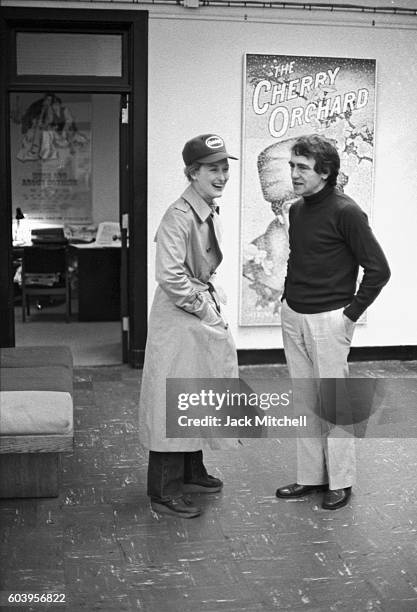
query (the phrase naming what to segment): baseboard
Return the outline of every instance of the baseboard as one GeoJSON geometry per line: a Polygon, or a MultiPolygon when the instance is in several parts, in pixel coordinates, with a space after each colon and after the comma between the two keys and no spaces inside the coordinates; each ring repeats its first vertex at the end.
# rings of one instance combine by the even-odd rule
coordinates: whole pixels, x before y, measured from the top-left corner
{"type": "Polygon", "coordinates": [[[417,345],[403,345],[401,346],[391,346],[369,347],[352,347],[350,352],[349,361],[363,361],[398,360],[417,360],[417,345]]]}
{"type": "MultiPolygon", "coordinates": [[[[368,361],[391,360],[417,360],[417,346],[413,345],[406,345],[402,346],[359,347],[352,347],[349,356],[349,361],[368,361]]],[[[282,364],[286,363],[283,349],[238,349],[238,359],[239,365],[282,364]]]]}
{"type": "MultiPolygon", "coordinates": [[[[358,347],[352,347],[349,356],[349,361],[370,361],[393,360],[417,360],[417,345],[403,345],[401,346],[358,347]]],[[[286,364],[284,350],[280,348],[278,349],[238,349],[238,361],[239,365],[286,364]]],[[[145,351],[141,350],[131,352],[129,364],[134,368],[143,368],[145,351]]]]}
{"type": "Polygon", "coordinates": [[[274,364],[282,364],[286,363],[284,351],[283,349],[238,349],[238,361],[239,365],[249,365],[274,364]]]}

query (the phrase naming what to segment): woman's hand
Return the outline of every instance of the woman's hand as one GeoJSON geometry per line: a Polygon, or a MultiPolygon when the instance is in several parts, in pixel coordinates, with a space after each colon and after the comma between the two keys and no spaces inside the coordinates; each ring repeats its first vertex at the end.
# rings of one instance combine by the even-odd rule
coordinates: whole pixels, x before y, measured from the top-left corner
{"type": "Polygon", "coordinates": [[[228,324],[224,317],[221,313],[218,313],[216,309],[210,305],[205,316],[200,320],[205,324],[211,327],[219,326],[225,329],[228,329],[228,324]]]}

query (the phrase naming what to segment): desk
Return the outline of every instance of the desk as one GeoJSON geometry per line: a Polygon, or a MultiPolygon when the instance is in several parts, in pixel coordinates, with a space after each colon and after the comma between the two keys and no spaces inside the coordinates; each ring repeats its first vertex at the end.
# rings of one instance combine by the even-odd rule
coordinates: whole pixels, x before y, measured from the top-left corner
{"type": "Polygon", "coordinates": [[[83,321],[109,321],[120,320],[120,275],[121,247],[99,247],[92,245],[77,244],[69,246],[71,254],[78,259],[78,320],[83,321]]]}

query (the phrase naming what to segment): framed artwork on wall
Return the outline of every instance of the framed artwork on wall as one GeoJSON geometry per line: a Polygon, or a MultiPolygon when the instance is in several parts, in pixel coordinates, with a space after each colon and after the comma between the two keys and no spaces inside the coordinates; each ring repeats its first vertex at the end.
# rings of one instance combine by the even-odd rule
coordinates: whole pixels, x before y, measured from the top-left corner
{"type": "Polygon", "coordinates": [[[91,166],[91,94],[74,94],[47,92],[29,93],[21,92],[11,94],[10,103],[11,176],[13,209],[20,208],[27,219],[58,224],[91,223],[92,219],[91,166]]]}

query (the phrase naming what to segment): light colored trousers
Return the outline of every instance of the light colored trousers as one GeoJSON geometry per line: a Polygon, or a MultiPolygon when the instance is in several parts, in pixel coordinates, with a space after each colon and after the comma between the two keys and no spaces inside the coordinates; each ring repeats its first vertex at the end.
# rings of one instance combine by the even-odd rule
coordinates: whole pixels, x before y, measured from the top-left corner
{"type": "Polygon", "coordinates": [[[307,416],[307,431],[299,431],[297,438],[297,483],[307,485],[329,484],[329,489],[338,489],[352,486],[355,480],[356,468],[354,437],[348,427],[337,426],[320,413],[320,400],[318,396],[319,379],[337,379],[346,378],[349,373],[347,359],[355,325],[343,313],[343,308],[326,312],[307,314],[296,313],[284,300],[281,312],[282,330],[285,353],[291,379],[303,379],[298,386],[295,380],[295,387],[304,391],[294,398],[296,412],[307,416]]]}

